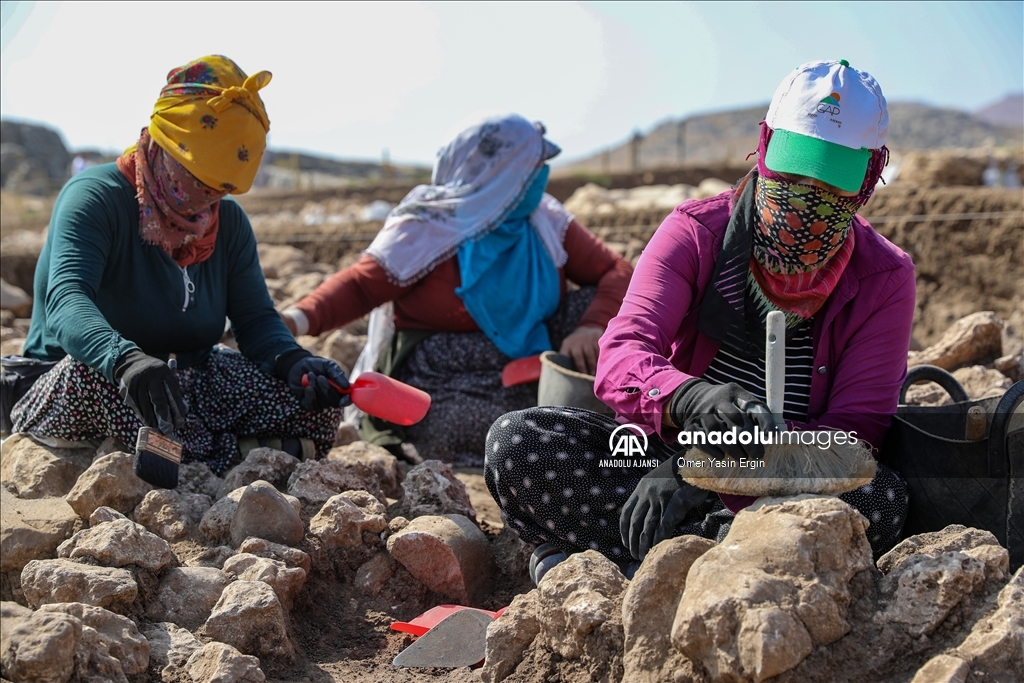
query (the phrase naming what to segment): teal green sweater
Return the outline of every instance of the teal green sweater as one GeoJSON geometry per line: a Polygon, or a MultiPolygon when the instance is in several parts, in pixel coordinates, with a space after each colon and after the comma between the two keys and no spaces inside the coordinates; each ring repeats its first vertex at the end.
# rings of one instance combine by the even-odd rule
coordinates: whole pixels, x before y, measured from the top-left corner
{"type": "Polygon", "coordinates": [[[258,260],[255,237],[244,211],[232,200],[221,201],[216,249],[208,260],[182,269],[161,247],[143,243],[139,235],[139,209],[135,189],[112,163],[85,170],[67,183],[55,203],[45,245],[37,263],[34,281],[34,302],[31,325],[23,352],[25,356],[56,361],[68,354],[99,371],[112,382],[115,361],[134,347],[158,358],[172,353],[201,356],[219,342],[225,330],[225,317],[230,319],[240,352],[271,374],[277,356],[299,348],[273,307],[258,260]],[[187,292],[187,280],[194,284],[194,291],[187,292]]]}

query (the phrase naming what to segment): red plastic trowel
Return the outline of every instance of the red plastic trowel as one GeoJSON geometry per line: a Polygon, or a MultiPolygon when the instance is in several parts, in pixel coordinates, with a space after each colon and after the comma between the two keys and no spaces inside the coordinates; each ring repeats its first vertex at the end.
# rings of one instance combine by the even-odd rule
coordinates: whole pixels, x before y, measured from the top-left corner
{"type": "MultiPolygon", "coordinates": [[[[361,373],[350,385],[349,389],[343,389],[328,380],[333,388],[340,393],[350,395],[354,405],[365,413],[399,425],[408,426],[417,423],[425,416],[431,404],[431,397],[426,392],[377,372],[361,373]]],[[[308,375],[303,375],[302,386],[308,386],[308,375]]]]}

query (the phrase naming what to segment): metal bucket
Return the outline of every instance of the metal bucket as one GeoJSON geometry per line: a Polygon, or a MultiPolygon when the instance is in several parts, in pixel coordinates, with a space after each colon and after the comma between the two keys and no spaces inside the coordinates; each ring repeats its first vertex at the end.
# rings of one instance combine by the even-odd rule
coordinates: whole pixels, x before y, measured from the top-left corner
{"type": "Polygon", "coordinates": [[[546,351],[540,355],[541,365],[538,393],[538,406],[570,406],[582,408],[606,415],[614,415],[613,411],[596,397],[594,393],[595,376],[577,372],[574,362],[570,357],[551,351],[546,351]]]}

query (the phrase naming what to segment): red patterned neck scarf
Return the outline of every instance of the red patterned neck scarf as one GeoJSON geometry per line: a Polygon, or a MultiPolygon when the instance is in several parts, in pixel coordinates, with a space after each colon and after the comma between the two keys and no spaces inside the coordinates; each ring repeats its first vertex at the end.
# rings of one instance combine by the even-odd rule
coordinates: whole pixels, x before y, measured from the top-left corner
{"type": "Polygon", "coordinates": [[[754,200],[756,223],[752,242],[751,273],[764,296],[773,304],[785,312],[807,319],[818,311],[831,293],[845,269],[854,249],[853,217],[859,207],[856,202],[817,187],[758,177],[754,200]]]}
{"type": "Polygon", "coordinates": [[[143,130],[136,148],[127,152],[117,160],[118,169],[136,188],[140,209],[140,235],[143,242],[157,245],[169,254],[182,267],[204,261],[213,253],[218,229],[220,200],[228,192],[214,190],[197,179],[152,140],[147,129],[143,130]]]}

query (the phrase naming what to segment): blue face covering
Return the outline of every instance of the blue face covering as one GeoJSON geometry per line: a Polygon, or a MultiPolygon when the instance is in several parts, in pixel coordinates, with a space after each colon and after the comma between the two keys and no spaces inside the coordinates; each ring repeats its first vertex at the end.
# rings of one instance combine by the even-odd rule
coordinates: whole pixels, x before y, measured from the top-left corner
{"type": "Polygon", "coordinates": [[[530,224],[528,218],[538,207],[546,188],[550,169],[546,164],[537,172],[520,201],[497,227],[478,240],[464,242],[457,252],[462,284],[454,292],[462,298],[467,310],[479,327],[503,353],[513,359],[534,355],[552,348],[544,321],[554,314],[558,307],[561,285],[558,272],[540,238],[530,224]]]}

